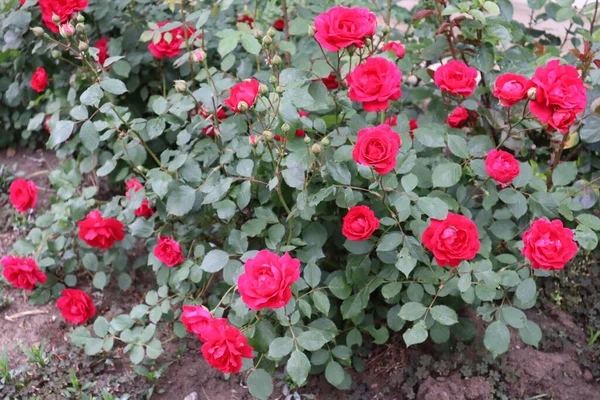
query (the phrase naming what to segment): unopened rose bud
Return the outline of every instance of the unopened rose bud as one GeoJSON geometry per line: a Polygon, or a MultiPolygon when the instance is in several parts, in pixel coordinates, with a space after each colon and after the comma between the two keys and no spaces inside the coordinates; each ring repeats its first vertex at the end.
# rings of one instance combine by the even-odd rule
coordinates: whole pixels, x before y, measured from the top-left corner
{"type": "Polygon", "coordinates": [[[249,144],[253,146],[255,146],[258,142],[258,136],[254,135],[251,135],[249,138],[249,144]]]}
{"type": "Polygon", "coordinates": [[[271,37],[274,37],[276,34],[276,30],[272,27],[270,27],[267,32],[267,35],[271,37]]]}
{"type": "Polygon", "coordinates": [[[382,29],[382,31],[383,35],[387,35],[391,32],[391,28],[387,25],[384,25],[382,29]]]}
{"type": "Polygon", "coordinates": [[[262,136],[265,141],[269,142],[273,140],[274,136],[274,135],[271,131],[265,130],[267,131],[263,131],[262,136]]]}
{"type": "Polygon", "coordinates": [[[270,76],[269,81],[269,82],[273,84],[277,83],[277,77],[273,76],[270,76]]]}
{"type": "Polygon", "coordinates": [[[288,133],[289,132],[291,128],[289,124],[285,123],[281,126],[281,130],[285,133],[288,133]]]}
{"type": "Polygon", "coordinates": [[[80,41],[78,45],[79,50],[83,52],[87,51],[89,48],[88,44],[86,42],[80,41]]]}
{"type": "Polygon", "coordinates": [[[35,28],[31,28],[31,30],[36,37],[42,37],[44,35],[44,31],[43,28],[39,27],[33,27],[35,28]]]}
{"type": "Polygon", "coordinates": [[[309,144],[311,143],[311,138],[309,136],[305,136],[304,139],[304,143],[308,145],[309,144]]]}
{"type": "Polygon", "coordinates": [[[258,39],[262,38],[263,34],[259,29],[255,29],[253,33],[254,37],[257,39],[258,39]]]}
{"type": "Polygon", "coordinates": [[[52,17],[52,21],[58,24],[60,22],[60,18],[57,14],[53,13],[52,17]]]}
{"type": "Polygon", "coordinates": [[[188,87],[188,86],[187,82],[183,80],[175,80],[174,83],[174,85],[176,92],[181,93],[185,93],[188,87]]]}
{"type": "Polygon", "coordinates": [[[71,36],[75,33],[74,27],[72,25],[68,24],[64,24],[60,26],[59,31],[62,37],[67,38],[71,36]]]}
{"type": "Polygon", "coordinates": [[[83,23],[85,20],[84,16],[82,14],[78,14],[77,16],[77,20],[79,23],[83,23]]]}
{"type": "Polygon", "coordinates": [[[266,35],[267,36],[264,36],[262,41],[263,45],[269,46],[268,45],[272,44],[272,38],[270,36],[266,35]]]}
{"type": "Polygon", "coordinates": [[[357,49],[356,45],[352,44],[351,45],[347,47],[347,49],[348,53],[352,55],[356,50],[357,49]]]}
{"type": "Polygon", "coordinates": [[[57,50],[52,50],[51,55],[53,58],[57,59],[61,57],[61,52],[57,50]]]}
{"type": "Polygon", "coordinates": [[[79,23],[75,25],[76,32],[80,33],[84,33],[85,31],[85,25],[83,24],[79,23]]]}
{"type": "Polygon", "coordinates": [[[280,56],[276,54],[272,59],[271,61],[272,65],[279,66],[277,65],[281,65],[282,61],[281,57],[280,56]]]}
{"type": "Polygon", "coordinates": [[[314,154],[320,154],[322,150],[322,148],[320,144],[316,143],[312,145],[311,150],[314,154]]]}
{"type": "Polygon", "coordinates": [[[202,50],[198,49],[200,50],[197,50],[193,51],[193,58],[195,62],[199,63],[205,60],[206,56],[206,53],[202,50]]]}
{"type": "Polygon", "coordinates": [[[321,140],[321,144],[324,146],[322,147],[328,147],[330,143],[330,140],[326,137],[325,137],[321,140]]]}
{"type": "Polygon", "coordinates": [[[308,36],[310,37],[314,37],[316,33],[316,28],[313,26],[309,26],[308,29],[308,36]]]}
{"type": "Polygon", "coordinates": [[[537,99],[536,98],[537,88],[535,87],[533,87],[529,89],[527,93],[528,99],[533,100],[537,99]]]}
{"type": "Polygon", "coordinates": [[[263,95],[268,95],[269,91],[268,87],[264,84],[260,84],[259,87],[259,92],[263,95]]]}
{"type": "Polygon", "coordinates": [[[285,89],[281,86],[277,86],[276,89],[276,93],[281,94],[285,92],[285,89]]]}
{"type": "Polygon", "coordinates": [[[370,47],[372,44],[372,40],[369,38],[365,38],[365,46],[370,47]]]}
{"type": "Polygon", "coordinates": [[[249,107],[247,103],[244,101],[240,101],[237,105],[237,109],[241,112],[243,113],[247,111],[248,111],[249,107]]]}

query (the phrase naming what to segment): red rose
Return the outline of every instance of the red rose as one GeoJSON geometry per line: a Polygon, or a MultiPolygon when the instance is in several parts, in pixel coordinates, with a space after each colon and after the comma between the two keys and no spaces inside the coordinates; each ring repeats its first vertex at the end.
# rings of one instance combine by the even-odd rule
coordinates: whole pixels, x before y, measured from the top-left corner
{"type": "Polygon", "coordinates": [[[446,122],[450,127],[455,128],[460,128],[464,126],[467,122],[469,118],[469,113],[467,109],[461,106],[454,109],[451,114],[447,117],[446,122]]]}
{"type": "Polygon", "coordinates": [[[83,324],[96,314],[96,309],[90,296],[86,293],[80,290],[74,289],[66,289],[61,292],[62,296],[57,301],[57,307],[66,321],[76,324],[83,324]]]}
{"type": "Polygon", "coordinates": [[[158,239],[158,243],[155,247],[153,251],[154,256],[169,267],[172,267],[185,261],[185,260],[182,254],[180,244],[172,238],[165,236],[160,236],[158,239]]]}
{"type": "Polygon", "coordinates": [[[242,367],[242,358],[253,358],[253,349],[248,343],[246,338],[236,327],[229,325],[225,319],[215,319],[211,320],[207,327],[203,331],[203,339],[204,343],[201,348],[202,353],[207,362],[213,367],[225,373],[236,373],[240,371],[242,367]]]}
{"type": "Polygon", "coordinates": [[[560,66],[559,60],[553,60],[548,63],[546,67],[538,67],[532,79],[532,83],[536,90],[535,99],[530,102],[530,111],[543,123],[547,123],[553,128],[558,130],[564,133],[568,132],[568,127],[574,123],[577,115],[585,110],[587,101],[587,96],[585,87],[576,68],[572,66],[560,66]]]}
{"type": "Polygon", "coordinates": [[[32,77],[30,83],[33,90],[40,93],[44,92],[48,85],[49,79],[45,69],[41,67],[38,67],[32,77]]]}
{"type": "MultiPolygon", "coordinates": [[[[414,140],[414,130],[418,128],[418,123],[417,119],[413,119],[409,120],[409,134],[412,140],[413,138],[414,140]]],[[[385,123],[389,125],[390,127],[394,127],[397,126],[397,116],[390,116],[385,119],[385,123]]]]}
{"type": "Polygon", "coordinates": [[[51,135],[51,131],[50,122],[52,121],[52,117],[48,116],[44,121],[44,127],[49,135],[50,133],[51,135]]]}
{"type": "Polygon", "coordinates": [[[275,21],[272,26],[277,30],[279,31],[283,31],[285,23],[283,19],[279,19],[275,21]]]}
{"type": "MultiPolygon", "coordinates": [[[[214,121],[214,116],[207,111],[203,106],[197,112],[207,121],[214,121]]],[[[220,121],[228,118],[227,112],[222,107],[218,107],[216,117],[220,121]]],[[[203,133],[209,136],[214,136],[214,126],[215,125],[211,124],[202,129],[202,133],[203,133]]]]}
{"type": "Polygon", "coordinates": [[[361,205],[363,206],[357,206],[351,207],[343,219],[342,233],[348,240],[359,241],[369,239],[375,230],[376,231],[379,227],[379,221],[372,210],[367,206],[361,205]]]}
{"type": "Polygon", "coordinates": [[[44,285],[47,280],[47,276],[39,269],[34,259],[30,258],[22,258],[10,256],[5,256],[0,261],[0,265],[4,266],[3,275],[7,281],[17,288],[28,290],[33,290],[37,281],[44,285]]]}
{"type": "Polygon", "coordinates": [[[435,70],[434,79],[435,84],[443,91],[464,96],[465,97],[470,96],[473,92],[477,84],[476,80],[478,73],[476,69],[468,66],[461,61],[453,60],[435,70]]]}
{"type": "MultiPolygon", "coordinates": [[[[139,207],[135,211],[135,215],[138,216],[148,218],[154,214],[154,210],[150,207],[147,199],[144,199],[139,207]]],[[[134,177],[126,182],[126,187],[127,191],[126,193],[126,197],[129,201],[131,198],[131,191],[136,192],[144,188],[142,184],[138,180],[134,177]]]]}
{"type": "Polygon", "coordinates": [[[98,58],[98,62],[103,66],[105,61],[109,58],[108,51],[108,38],[102,38],[98,40],[94,46],[95,47],[99,50],[99,53],[97,54],[98,58]]]}
{"type": "Polygon", "coordinates": [[[341,6],[336,6],[316,17],[315,22],[316,33],[315,38],[320,45],[327,50],[334,52],[347,47],[354,45],[359,48],[363,47],[365,38],[370,37],[374,35],[377,27],[377,22],[375,14],[369,11],[369,9],[360,7],[348,8],[341,6]]]}
{"type": "Polygon", "coordinates": [[[183,306],[183,312],[181,316],[181,320],[187,331],[196,334],[201,340],[205,341],[203,334],[203,332],[207,329],[214,318],[208,310],[201,306],[195,305],[197,306],[183,306]]]}
{"type": "Polygon", "coordinates": [[[253,29],[254,18],[251,17],[251,16],[244,14],[240,14],[237,19],[236,22],[239,23],[247,23],[251,30],[252,29],[253,29]]]}
{"type": "Polygon", "coordinates": [[[155,211],[150,207],[148,199],[144,199],[139,207],[134,211],[135,215],[139,217],[143,217],[147,219],[154,215],[155,211]]]}
{"type": "Polygon", "coordinates": [[[250,135],[249,138],[249,144],[254,146],[255,145],[258,143],[258,136],[256,135],[250,135]]]}
{"type": "Polygon", "coordinates": [[[384,51],[390,51],[394,52],[398,59],[402,59],[405,55],[405,49],[403,45],[399,42],[390,42],[386,44],[385,44],[382,49],[384,51]]]}
{"type": "Polygon", "coordinates": [[[346,77],[347,82],[349,86],[349,98],[354,101],[362,102],[363,107],[366,111],[371,112],[382,111],[387,109],[390,100],[398,100],[402,94],[400,87],[401,83],[402,73],[394,63],[381,57],[369,57],[365,63],[358,66],[346,77]]]}
{"type": "Polygon", "coordinates": [[[456,267],[463,261],[473,259],[480,248],[480,242],[476,225],[467,217],[449,212],[445,220],[431,219],[431,222],[422,235],[422,241],[425,247],[432,252],[438,265],[442,267],[445,266],[456,267]]]}
{"type": "Polygon", "coordinates": [[[57,33],[59,32],[58,24],[53,21],[53,15],[57,15],[60,19],[59,25],[62,25],[66,23],[75,12],[84,10],[88,5],[88,0],[39,0],[39,4],[42,15],[42,19],[44,23],[52,32],[57,33]]]}
{"type": "Polygon", "coordinates": [[[78,222],[79,232],[79,238],[87,243],[89,246],[103,249],[107,249],[114,245],[114,241],[120,241],[124,239],[123,225],[119,220],[112,218],[103,218],[99,210],[94,210],[88,214],[84,220],[78,222]]]}
{"type": "Polygon", "coordinates": [[[252,258],[247,260],[244,266],[244,273],[238,277],[238,290],[242,297],[243,302],[251,309],[255,310],[259,310],[264,308],[275,309],[283,307],[288,303],[292,296],[291,285],[299,279],[300,273],[300,261],[291,257],[286,253],[281,257],[267,250],[261,250],[252,258]]]}
{"type": "Polygon", "coordinates": [[[131,199],[131,191],[132,189],[134,193],[144,188],[144,186],[137,180],[138,179],[134,177],[127,181],[126,184],[126,188],[127,192],[126,193],[126,197],[127,199],[131,199]]]}
{"type": "MultiPolygon", "coordinates": [[[[325,85],[327,89],[332,90],[338,89],[339,87],[339,82],[337,81],[337,77],[335,74],[331,73],[330,75],[324,78],[321,78],[320,81],[325,85]]],[[[315,79],[317,80],[313,80],[313,81],[317,81],[320,79],[315,79]]]]}
{"type": "Polygon", "coordinates": [[[12,205],[20,212],[25,212],[30,209],[34,209],[37,201],[38,188],[33,181],[27,181],[21,177],[12,182],[9,188],[9,199],[12,205]]]}
{"type": "Polygon", "coordinates": [[[500,100],[499,101],[502,106],[509,107],[517,103],[522,100],[527,98],[528,94],[528,90],[532,87],[531,81],[525,77],[521,75],[513,73],[506,73],[499,76],[496,80],[493,90],[493,95],[500,100]]]}
{"type": "Polygon", "coordinates": [[[513,155],[505,151],[501,150],[492,149],[487,155],[485,162],[485,168],[488,175],[499,183],[504,187],[510,184],[520,173],[520,165],[513,155]]]}
{"type": "Polygon", "coordinates": [[[355,161],[360,164],[373,167],[378,174],[382,175],[387,174],[396,167],[396,157],[401,146],[402,142],[399,134],[393,131],[388,124],[383,124],[376,127],[364,128],[359,131],[357,140],[354,146],[352,154],[355,161]]]}
{"type": "MultiPolygon", "coordinates": [[[[148,46],[148,48],[155,57],[159,59],[165,57],[171,58],[179,55],[182,50],[182,45],[186,42],[186,37],[189,39],[195,32],[194,28],[186,26],[185,31],[183,25],[166,32],[160,33],[160,40],[156,43],[153,39],[148,46]],[[168,32],[169,36],[165,37],[168,32]]],[[[158,29],[172,21],[165,21],[157,24],[158,29]]]]}
{"type": "Polygon", "coordinates": [[[532,268],[537,269],[550,270],[563,269],[566,263],[570,261],[575,255],[578,249],[576,244],[573,240],[573,230],[563,227],[562,221],[557,219],[551,222],[546,219],[538,219],[532,223],[529,230],[524,233],[523,238],[524,248],[523,246],[522,253],[531,263],[532,268]]]}
{"type": "Polygon", "coordinates": [[[240,102],[244,102],[248,109],[252,107],[259,93],[260,82],[254,78],[240,82],[231,88],[229,98],[222,102],[229,107],[231,111],[238,113],[244,111],[240,109],[240,102]]]}

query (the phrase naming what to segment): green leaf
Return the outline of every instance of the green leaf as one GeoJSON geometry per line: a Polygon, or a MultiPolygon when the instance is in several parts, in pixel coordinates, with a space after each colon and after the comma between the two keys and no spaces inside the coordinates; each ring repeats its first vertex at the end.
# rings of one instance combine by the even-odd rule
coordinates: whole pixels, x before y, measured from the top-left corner
{"type": "Polygon", "coordinates": [[[151,359],[157,359],[163,352],[162,344],[160,340],[156,339],[153,340],[147,344],[146,351],[147,356],[151,359]]]}
{"type": "Polygon", "coordinates": [[[466,141],[462,137],[455,135],[448,135],[448,146],[451,152],[458,157],[465,159],[469,158],[468,146],[466,141]]]}
{"type": "Polygon", "coordinates": [[[220,56],[224,57],[231,52],[236,48],[241,38],[240,33],[231,31],[231,33],[227,32],[226,34],[224,31],[224,35],[219,42],[217,50],[220,56]]]}
{"type": "Polygon", "coordinates": [[[134,364],[136,365],[142,362],[143,359],[145,354],[144,347],[139,345],[134,345],[131,350],[130,353],[130,361],[134,364]]]}
{"type": "Polygon", "coordinates": [[[329,313],[330,307],[330,301],[326,294],[321,291],[316,291],[311,294],[311,296],[314,304],[316,308],[324,314],[326,315],[329,313]]]}
{"type": "Polygon", "coordinates": [[[498,6],[494,2],[490,1],[485,1],[483,5],[483,8],[491,14],[494,15],[498,15],[500,14],[500,10],[498,6]]]}
{"type": "Polygon", "coordinates": [[[427,126],[418,128],[414,130],[415,139],[427,147],[434,148],[440,148],[446,146],[444,138],[446,133],[446,127],[442,125],[438,124],[428,124],[427,126]]]}
{"type": "Polygon", "coordinates": [[[100,81],[100,87],[108,92],[116,95],[120,95],[127,92],[127,88],[123,82],[117,79],[107,78],[100,81]]]}
{"type": "Polygon", "coordinates": [[[286,356],[293,350],[294,344],[293,339],[289,337],[282,337],[274,339],[269,346],[268,357],[272,359],[277,360],[282,358],[286,356]]]}
{"type": "Polygon", "coordinates": [[[360,314],[365,305],[363,304],[361,296],[352,296],[343,301],[341,308],[341,312],[344,319],[350,319],[360,314]]]}
{"type": "Polygon", "coordinates": [[[536,293],[536,286],[535,281],[531,278],[522,281],[517,288],[516,293],[517,298],[523,303],[526,303],[530,301],[535,297],[536,293]]]}
{"type": "Polygon", "coordinates": [[[255,397],[262,400],[268,400],[273,391],[273,381],[271,375],[263,369],[256,369],[248,376],[247,383],[250,394],[255,397]]]}
{"type": "Polygon", "coordinates": [[[552,182],[554,186],[564,186],[572,182],[577,176],[577,167],[575,162],[565,162],[558,164],[552,173],[552,182]]]}
{"type": "Polygon", "coordinates": [[[381,292],[384,297],[384,298],[389,299],[397,295],[401,291],[402,287],[402,283],[398,282],[390,282],[385,285],[381,288],[381,292]]]}
{"type": "Polygon", "coordinates": [[[516,308],[508,306],[503,306],[501,310],[503,320],[509,325],[513,327],[518,329],[525,328],[527,320],[527,318],[524,312],[516,308]]]}
{"type": "Polygon", "coordinates": [[[521,338],[524,343],[533,346],[537,347],[542,338],[542,332],[539,326],[534,322],[530,320],[527,320],[523,328],[519,329],[519,333],[521,338]]]}
{"type": "Polygon", "coordinates": [[[201,269],[205,271],[210,273],[214,273],[219,271],[223,269],[229,260],[229,255],[225,252],[221,250],[212,250],[206,254],[200,266],[201,269]]]}
{"type": "Polygon", "coordinates": [[[70,121],[63,121],[65,120],[57,122],[52,130],[48,143],[48,148],[53,148],[66,141],[71,135],[73,131],[74,127],[74,122],[70,121]]]}
{"type": "Polygon", "coordinates": [[[409,250],[405,246],[398,254],[398,258],[395,264],[396,268],[402,272],[408,278],[410,274],[416,266],[417,260],[413,258],[410,254],[409,250]]]}
{"type": "Polygon", "coordinates": [[[423,304],[415,302],[410,302],[403,305],[400,311],[399,316],[403,319],[407,321],[414,321],[422,317],[425,313],[427,309],[423,304]]]}
{"type": "Polygon", "coordinates": [[[99,144],[99,133],[95,127],[94,123],[88,120],[84,122],[80,129],[79,136],[85,148],[89,150],[89,151],[93,151],[97,149],[99,144]]]}
{"type": "Polygon", "coordinates": [[[509,330],[503,322],[497,321],[488,326],[485,332],[484,339],[484,344],[487,349],[491,352],[494,358],[501,354],[505,353],[508,350],[510,342],[510,334],[509,330]]]}
{"type": "Polygon", "coordinates": [[[253,35],[249,34],[242,34],[241,41],[241,43],[244,49],[249,53],[254,55],[258,55],[260,52],[262,48],[261,44],[258,41],[253,35]]]}
{"type": "Polygon", "coordinates": [[[305,176],[304,171],[301,167],[293,166],[295,167],[290,167],[284,170],[282,173],[283,178],[287,185],[293,188],[302,189],[305,181],[305,176]]]}
{"type": "Polygon", "coordinates": [[[105,273],[101,271],[95,274],[92,282],[94,287],[101,290],[106,286],[107,282],[107,277],[105,273]]]}
{"type": "Polygon", "coordinates": [[[448,211],[448,205],[442,200],[438,198],[432,197],[421,197],[417,202],[418,207],[426,214],[431,218],[435,219],[442,220],[446,219],[448,211]]]}
{"type": "Polygon", "coordinates": [[[455,163],[444,163],[436,166],[432,173],[432,179],[434,187],[450,187],[458,183],[462,175],[462,170],[461,166],[455,163]]]}
{"type": "Polygon", "coordinates": [[[490,231],[497,237],[503,240],[507,241],[512,239],[516,236],[518,232],[518,228],[515,223],[510,220],[496,220],[490,227],[490,231]]]}
{"type": "Polygon", "coordinates": [[[312,287],[316,287],[319,283],[321,279],[321,270],[316,264],[311,262],[312,263],[308,263],[304,269],[303,276],[305,281],[312,287]]]}
{"type": "Polygon", "coordinates": [[[576,218],[579,223],[584,225],[591,229],[595,230],[596,231],[600,231],[600,218],[590,214],[580,214],[576,216],[576,218]]]}
{"type": "Polygon", "coordinates": [[[182,216],[188,213],[193,208],[195,201],[196,195],[196,191],[192,188],[186,185],[183,185],[176,188],[173,192],[169,194],[166,207],[168,212],[176,216],[182,216]]]}
{"type": "Polygon", "coordinates": [[[101,317],[96,318],[96,319],[93,326],[94,332],[98,337],[103,337],[107,335],[108,331],[109,324],[105,317],[99,316],[101,317]]]}
{"type": "Polygon", "coordinates": [[[80,347],[84,346],[92,337],[89,331],[86,327],[80,326],[75,329],[70,335],[70,339],[73,344],[80,347]]]}
{"type": "Polygon", "coordinates": [[[413,326],[413,327],[409,329],[403,334],[403,338],[407,347],[412,346],[410,345],[422,343],[426,340],[428,336],[428,332],[423,321],[421,321],[413,326]]]}
{"type": "Polygon", "coordinates": [[[299,386],[305,382],[311,367],[310,361],[304,353],[298,350],[295,350],[290,357],[286,365],[286,370],[291,379],[299,386]]]}
{"type": "Polygon", "coordinates": [[[88,88],[84,91],[80,97],[80,100],[82,104],[90,106],[98,106],[100,102],[104,95],[103,91],[98,84],[94,84],[88,88]]]}
{"type": "Polygon", "coordinates": [[[352,289],[346,282],[343,276],[339,275],[333,278],[329,284],[329,290],[338,298],[342,300],[348,298],[348,297],[352,291],[352,289]]]}
{"type": "Polygon", "coordinates": [[[344,379],[344,371],[342,367],[338,362],[331,360],[327,365],[325,371],[325,376],[328,382],[333,385],[337,386],[343,383],[344,379]]]}
{"type": "Polygon", "coordinates": [[[448,325],[446,326],[453,325],[458,323],[458,318],[456,312],[452,309],[446,306],[442,305],[438,305],[431,308],[430,313],[433,319],[439,323],[443,325],[448,325]]]}
{"type": "Polygon", "coordinates": [[[90,338],[85,344],[84,349],[86,354],[89,355],[95,355],[99,353],[102,349],[104,344],[104,340],[99,338],[90,338]]]}
{"type": "Polygon", "coordinates": [[[383,251],[381,252],[396,250],[403,241],[403,235],[399,232],[392,232],[385,235],[380,239],[379,244],[376,251],[383,251]]]}
{"type": "Polygon", "coordinates": [[[297,341],[298,345],[309,351],[315,351],[323,347],[328,340],[318,331],[306,331],[301,333],[297,337],[297,341]]]}

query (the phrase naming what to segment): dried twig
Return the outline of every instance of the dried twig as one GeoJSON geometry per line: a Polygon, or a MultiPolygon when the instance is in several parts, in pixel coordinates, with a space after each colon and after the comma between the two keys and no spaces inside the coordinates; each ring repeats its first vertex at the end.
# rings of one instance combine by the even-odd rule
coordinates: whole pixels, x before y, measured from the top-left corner
{"type": "Polygon", "coordinates": [[[14,314],[10,316],[5,316],[5,319],[11,322],[15,322],[15,318],[16,319],[27,316],[34,315],[44,314],[48,314],[48,310],[28,310],[30,311],[25,311],[20,313],[14,314]]]}

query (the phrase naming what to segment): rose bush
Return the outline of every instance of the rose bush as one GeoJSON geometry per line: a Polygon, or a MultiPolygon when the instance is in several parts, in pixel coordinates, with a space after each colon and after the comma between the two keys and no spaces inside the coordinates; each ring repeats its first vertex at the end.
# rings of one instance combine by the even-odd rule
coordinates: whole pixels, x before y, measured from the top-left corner
{"type": "MultiPolygon", "coordinates": [[[[32,303],[56,302],[66,321],[81,325],[70,333],[73,343],[92,356],[121,346],[134,364],[150,364],[163,353],[164,331],[182,339],[191,334],[202,342],[201,353],[210,365],[226,373],[248,372],[248,386],[255,396],[267,398],[273,389],[270,376],[281,366],[295,385],[304,385],[309,374],[322,374],[338,389],[351,388],[350,370],[363,371],[362,344],[385,344],[394,332],[400,332],[407,347],[429,340],[439,345],[481,340],[495,357],[508,350],[513,327],[525,344],[538,346],[542,330],[523,313],[537,302],[536,280],[567,266],[577,251],[591,251],[597,246],[600,223],[597,213],[599,118],[596,114],[599,81],[597,31],[581,29],[564,41],[579,48],[561,55],[556,35],[514,21],[511,1],[422,2],[411,12],[390,3],[369,10],[356,2],[336,7],[258,1],[258,10],[223,2],[208,5],[194,2],[136,3],[130,7],[72,1],[48,26],[46,9],[31,1],[12,5],[8,26],[35,57],[17,56],[19,79],[5,83],[4,103],[21,112],[1,115],[14,128],[38,135],[64,162],[48,175],[58,197],[48,210],[39,210],[33,230],[5,256],[33,258],[46,281],[30,266],[11,281],[33,283],[32,303]],[[140,304],[117,316],[96,315],[93,293],[112,285],[125,291],[140,278],[157,282],[140,304]],[[31,76],[42,63],[51,79],[42,95],[31,91],[31,76]],[[474,325],[462,310],[471,306],[486,323],[484,338],[477,338],[474,325]],[[139,242],[147,250],[140,255],[133,251],[139,242]],[[46,120],[49,133],[38,132],[46,120]]],[[[532,8],[545,7],[545,18],[558,20],[574,13],[572,6],[531,0],[532,8]]],[[[25,211],[35,207],[35,192],[21,184],[18,207],[25,211]]],[[[573,22],[579,24],[592,18],[594,8],[587,6],[573,22]]]]}

